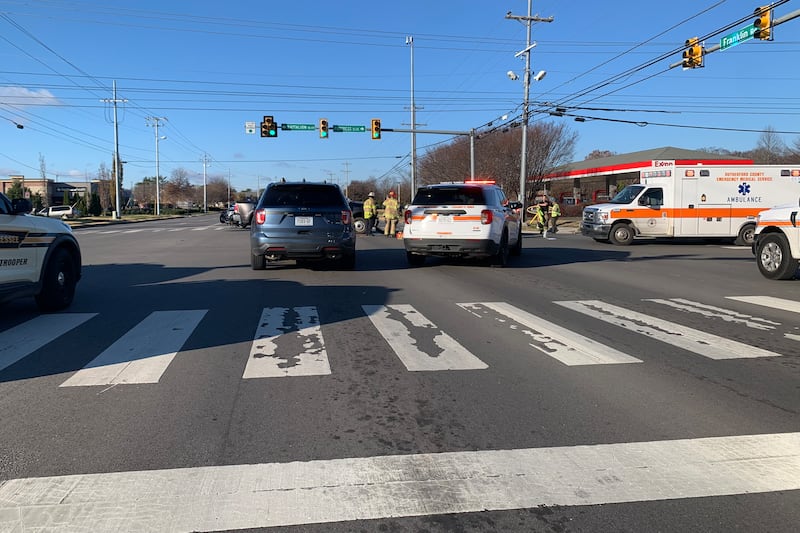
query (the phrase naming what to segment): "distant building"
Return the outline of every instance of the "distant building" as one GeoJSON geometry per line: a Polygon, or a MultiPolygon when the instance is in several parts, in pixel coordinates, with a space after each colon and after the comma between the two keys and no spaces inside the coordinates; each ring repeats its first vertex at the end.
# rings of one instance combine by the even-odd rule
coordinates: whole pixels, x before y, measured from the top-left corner
{"type": "Polygon", "coordinates": [[[98,192],[99,180],[62,182],[44,178],[29,178],[22,175],[11,175],[6,179],[0,179],[0,191],[7,195],[16,181],[20,181],[28,199],[40,195],[45,205],[65,205],[70,203],[70,199],[75,197],[98,192]]]}
{"type": "Polygon", "coordinates": [[[613,196],[626,185],[639,181],[640,171],[652,168],[657,161],[671,161],[678,165],[752,165],[753,160],[727,156],[707,152],[670,147],[653,149],[570,163],[543,178],[542,187],[536,194],[557,197],[563,204],[586,203],[604,201],[613,196]]]}

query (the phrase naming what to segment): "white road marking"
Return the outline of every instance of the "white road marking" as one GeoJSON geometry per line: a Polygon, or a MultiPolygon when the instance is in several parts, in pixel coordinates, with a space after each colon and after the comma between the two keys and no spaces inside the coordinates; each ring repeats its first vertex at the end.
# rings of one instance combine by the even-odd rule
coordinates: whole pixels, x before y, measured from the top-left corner
{"type": "Polygon", "coordinates": [[[302,307],[290,308],[276,307],[264,309],[252,344],[249,358],[243,375],[245,379],[258,378],[323,375],[331,374],[331,371],[317,312],[315,307],[302,307]]]}
{"type": "Polygon", "coordinates": [[[642,300],[661,304],[685,311],[699,314],[707,317],[716,318],[720,318],[727,322],[742,324],[750,328],[762,330],[772,330],[781,325],[780,323],[730,310],[679,298],[669,299],[648,299],[642,300]]]}
{"type": "Polygon", "coordinates": [[[0,484],[0,531],[24,531],[216,531],[363,520],[560,506],[579,506],[701,498],[800,490],[800,433],[785,433],[578,446],[386,456],[297,462],[236,465],[13,479],[0,484]]]}
{"type": "Polygon", "coordinates": [[[484,369],[489,367],[450,336],[437,327],[409,304],[384,305],[363,305],[363,309],[375,327],[409,371],[469,370],[484,369]]]}
{"type": "Polygon", "coordinates": [[[183,310],[179,311],[160,311],[154,312],[120,338],[85,367],[74,374],[59,386],[63,387],[107,385],[114,384],[157,383],[164,372],[206,313],[206,310],[183,310]]]}
{"type": "Polygon", "coordinates": [[[69,331],[97,315],[97,313],[60,313],[41,315],[0,333],[0,370],[8,367],[69,331]]]}
{"type": "Polygon", "coordinates": [[[528,329],[522,331],[533,340],[530,346],[568,366],[607,364],[639,363],[641,360],[580,335],[571,330],[559,326],[509,304],[500,302],[496,303],[461,303],[457,305],[482,318],[481,307],[485,307],[513,320],[516,324],[508,324],[514,330],[519,324],[528,329]]]}
{"type": "Polygon", "coordinates": [[[586,300],[584,301],[558,301],[554,303],[620,327],[661,341],[712,359],[723,359],[769,357],[777,357],[781,354],[745,344],[657,318],[596,300],[586,300]]]}
{"type": "Polygon", "coordinates": [[[729,296],[728,299],[739,301],[791,312],[800,314],[800,302],[775,297],[763,296],[729,296]]]}

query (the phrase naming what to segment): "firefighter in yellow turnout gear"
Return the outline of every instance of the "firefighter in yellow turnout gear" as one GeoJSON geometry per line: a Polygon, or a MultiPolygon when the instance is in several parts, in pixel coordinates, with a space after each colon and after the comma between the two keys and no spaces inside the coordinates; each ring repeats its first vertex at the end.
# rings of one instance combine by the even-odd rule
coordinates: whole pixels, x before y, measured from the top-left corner
{"type": "Polygon", "coordinates": [[[377,207],[375,203],[375,196],[374,192],[369,192],[367,199],[363,202],[364,217],[366,221],[366,234],[371,236],[374,230],[377,226],[377,207]]]}
{"type": "Polygon", "coordinates": [[[399,204],[396,198],[396,194],[394,191],[390,191],[388,196],[383,203],[385,224],[384,235],[394,237],[396,233],[396,226],[399,219],[399,204]]]}

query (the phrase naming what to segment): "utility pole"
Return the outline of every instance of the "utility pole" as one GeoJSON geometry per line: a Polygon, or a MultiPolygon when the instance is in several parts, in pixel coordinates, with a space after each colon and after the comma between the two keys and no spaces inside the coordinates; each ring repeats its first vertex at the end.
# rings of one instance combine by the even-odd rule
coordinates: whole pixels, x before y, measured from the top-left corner
{"type": "Polygon", "coordinates": [[[159,141],[163,138],[159,136],[159,127],[160,121],[166,121],[166,117],[146,117],[147,124],[154,126],[156,151],[155,152],[156,172],[155,181],[156,205],[155,214],[160,216],[160,176],[159,153],[159,141]]]}
{"type": "Polygon", "coordinates": [[[203,209],[204,213],[207,213],[207,179],[206,168],[210,163],[208,154],[204,153],[204,154],[201,160],[203,164],[203,209]]]}
{"type": "Polygon", "coordinates": [[[537,15],[532,17],[532,0],[528,0],[527,12],[527,16],[516,16],[508,12],[505,18],[519,21],[526,25],[526,48],[516,56],[525,53],[525,70],[523,75],[524,95],[523,100],[522,123],[523,124],[522,135],[520,183],[520,192],[519,199],[523,204],[523,213],[526,206],[526,190],[525,190],[527,178],[527,136],[529,117],[529,97],[531,66],[531,50],[536,45],[531,43],[531,28],[532,22],[553,22],[553,17],[542,18],[537,15]]]}
{"type": "Polygon", "coordinates": [[[416,108],[415,104],[414,79],[414,55],[413,36],[406,36],[406,43],[410,48],[410,64],[411,96],[411,139],[412,143],[411,150],[411,198],[413,199],[415,193],[416,173],[416,123],[415,114],[416,108]]]}
{"type": "Polygon", "coordinates": [[[120,193],[121,189],[120,182],[120,161],[119,152],[118,131],[117,108],[117,103],[123,103],[127,102],[127,99],[117,99],[116,88],[116,81],[114,80],[112,85],[113,95],[113,99],[103,99],[102,102],[113,104],[114,143],[115,147],[114,156],[115,184],[116,207],[115,218],[117,219],[121,218],[121,214],[120,193]]]}

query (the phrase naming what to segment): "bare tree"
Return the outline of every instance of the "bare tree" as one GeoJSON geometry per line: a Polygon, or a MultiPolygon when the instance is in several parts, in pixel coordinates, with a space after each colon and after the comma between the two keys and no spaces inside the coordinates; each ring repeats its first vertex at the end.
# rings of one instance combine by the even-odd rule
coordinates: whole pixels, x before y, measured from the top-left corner
{"type": "Polygon", "coordinates": [[[616,155],[618,153],[608,150],[602,150],[596,149],[586,155],[585,160],[591,160],[609,157],[616,155]]]}
{"type": "Polygon", "coordinates": [[[787,148],[784,142],[772,126],[768,126],[761,134],[758,140],[757,146],[753,152],[753,159],[756,164],[776,164],[783,161],[787,152],[787,148]]]}

